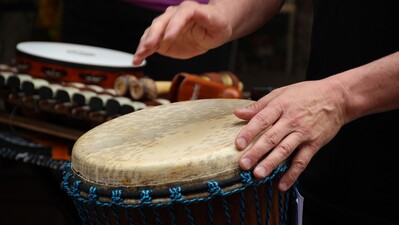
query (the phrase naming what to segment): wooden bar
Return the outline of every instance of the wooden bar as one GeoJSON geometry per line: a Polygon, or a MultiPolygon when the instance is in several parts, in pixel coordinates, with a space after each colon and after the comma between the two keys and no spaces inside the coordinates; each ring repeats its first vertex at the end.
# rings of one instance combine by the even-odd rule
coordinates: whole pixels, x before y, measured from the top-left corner
{"type": "Polygon", "coordinates": [[[42,121],[37,121],[16,115],[12,115],[2,112],[0,114],[0,123],[2,123],[20,127],[34,131],[67,139],[75,141],[86,131],[81,131],[64,127],[62,126],[52,124],[42,121]]]}

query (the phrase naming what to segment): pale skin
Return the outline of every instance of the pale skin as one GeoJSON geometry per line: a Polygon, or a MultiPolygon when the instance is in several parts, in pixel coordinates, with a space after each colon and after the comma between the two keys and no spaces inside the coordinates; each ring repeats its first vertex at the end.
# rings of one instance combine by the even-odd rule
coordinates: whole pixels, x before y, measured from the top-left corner
{"type": "MultiPolygon", "coordinates": [[[[242,169],[247,170],[254,168],[253,172],[256,177],[263,178],[270,174],[275,167],[285,161],[288,157],[292,157],[291,165],[279,182],[279,190],[285,191],[292,186],[317,152],[335,136],[343,125],[361,117],[375,113],[399,109],[399,51],[362,66],[330,76],[324,79],[312,81],[305,81],[275,89],[270,93],[247,107],[234,110],[234,114],[241,119],[248,120],[247,124],[236,137],[235,144],[239,150],[248,149],[241,158],[239,163],[242,169]]],[[[156,52],[160,54],[176,58],[186,59],[204,53],[211,49],[248,34],[269,20],[281,7],[283,0],[248,0],[244,1],[228,0],[215,0],[206,5],[201,5],[192,1],[186,1],[176,7],[171,7],[162,15],[156,19],[144,34],[137,49],[133,63],[138,65],[147,57],[156,52]]]]}

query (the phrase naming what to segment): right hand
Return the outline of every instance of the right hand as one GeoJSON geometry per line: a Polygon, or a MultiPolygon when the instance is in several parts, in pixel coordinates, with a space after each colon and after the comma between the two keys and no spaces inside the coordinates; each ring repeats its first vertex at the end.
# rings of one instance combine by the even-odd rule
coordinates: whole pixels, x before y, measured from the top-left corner
{"type": "Polygon", "coordinates": [[[150,27],[147,28],[142,37],[134,55],[133,64],[140,65],[147,57],[156,52],[162,55],[180,59],[187,59],[204,53],[211,49],[218,47],[230,40],[232,33],[232,28],[225,16],[211,4],[201,4],[194,1],[183,1],[180,5],[168,7],[165,13],[154,19],[150,27]]]}

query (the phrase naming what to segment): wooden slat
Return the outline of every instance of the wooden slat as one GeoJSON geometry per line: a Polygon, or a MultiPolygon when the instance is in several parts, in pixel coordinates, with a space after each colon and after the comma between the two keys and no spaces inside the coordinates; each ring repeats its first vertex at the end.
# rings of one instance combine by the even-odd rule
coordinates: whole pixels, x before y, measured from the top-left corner
{"type": "Polygon", "coordinates": [[[57,125],[48,123],[47,122],[30,119],[16,115],[10,115],[6,113],[2,112],[0,115],[0,122],[2,123],[11,125],[42,133],[72,140],[76,140],[85,132],[73,129],[72,129],[57,125]]]}

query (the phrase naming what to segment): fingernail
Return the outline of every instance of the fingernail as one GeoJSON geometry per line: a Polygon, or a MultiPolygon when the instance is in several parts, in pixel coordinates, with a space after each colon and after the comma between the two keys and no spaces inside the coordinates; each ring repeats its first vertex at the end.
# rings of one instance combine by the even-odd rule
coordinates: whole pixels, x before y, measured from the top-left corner
{"type": "Polygon", "coordinates": [[[237,143],[240,148],[244,148],[247,147],[247,143],[245,139],[241,137],[241,139],[240,137],[237,141],[237,143]]]}
{"type": "Polygon", "coordinates": [[[241,160],[241,164],[243,168],[243,169],[247,170],[251,168],[252,166],[252,161],[248,158],[244,158],[241,160]]]}
{"type": "Polygon", "coordinates": [[[286,183],[282,182],[280,182],[279,185],[279,190],[285,192],[283,191],[287,191],[289,187],[288,186],[286,183]]]}
{"type": "Polygon", "coordinates": [[[256,177],[261,178],[265,178],[267,175],[266,170],[262,167],[256,167],[254,170],[254,175],[255,173],[256,177]]]}
{"type": "Polygon", "coordinates": [[[247,107],[242,107],[244,108],[237,108],[236,111],[243,112],[247,111],[247,107]]]}

